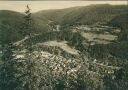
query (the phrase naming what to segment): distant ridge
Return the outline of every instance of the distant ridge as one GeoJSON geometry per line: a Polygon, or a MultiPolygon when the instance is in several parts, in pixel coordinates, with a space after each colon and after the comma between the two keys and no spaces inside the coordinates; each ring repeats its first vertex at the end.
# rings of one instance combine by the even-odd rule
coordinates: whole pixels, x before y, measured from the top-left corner
{"type": "MultiPolygon", "coordinates": [[[[128,24],[127,21],[127,17],[125,17],[128,11],[127,10],[128,7],[125,5],[116,5],[102,4],[104,5],[99,5],[81,6],[75,7],[63,9],[51,10],[45,10],[37,12],[32,14],[33,19],[34,19],[36,24],[39,31],[47,31],[48,27],[47,26],[49,20],[51,20],[57,23],[57,24],[64,25],[75,25],[79,23],[80,24],[90,25],[99,23],[108,25],[112,26],[113,25],[116,27],[122,27],[122,22],[125,22],[124,20],[126,20],[126,24],[128,24]],[[121,18],[122,17],[124,18],[121,18]]],[[[17,29],[13,32],[17,32],[18,33],[17,37],[20,35],[19,31],[20,31],[19,27],[23,21],[24,14],[23,14],[19,12],[12,11],[6,10],[0,10],[0,24],[3,21],[5,21],[9,23],[10,27],[15,28],[17,29]]]]}

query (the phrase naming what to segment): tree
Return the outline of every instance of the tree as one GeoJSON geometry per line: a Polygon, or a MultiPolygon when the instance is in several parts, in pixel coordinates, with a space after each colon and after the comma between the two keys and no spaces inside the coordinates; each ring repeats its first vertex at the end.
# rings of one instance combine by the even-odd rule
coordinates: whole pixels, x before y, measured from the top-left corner
{"type": "Polygon", "coordinates": [[[24,58],[21,59],[23,59],[22,64],[23,64],[22,69],[22,74],[19,79],[22,81],[22,86],[24,87],[21,87],[25,90],[38,90],[39,86],[38,88],[40,79],[41,78],[39,74],[42,72],[38,72],[40,67],[40,60],[36,54],[34,53],[33,44],[32,37],[34,36],[33,32],[34,30],[33,26],[34,24],[33,19],[32,19],[30,10],[31,10],[27,4],[26,8],[27,8],[25,12],[24,22],[22,26],[23,27],[22,30],[23,28],[22,32],[23,30],[22,34],[26,35],[24,36],[27,37],[27,44],[25,45],[25,49],[24,58]]]}

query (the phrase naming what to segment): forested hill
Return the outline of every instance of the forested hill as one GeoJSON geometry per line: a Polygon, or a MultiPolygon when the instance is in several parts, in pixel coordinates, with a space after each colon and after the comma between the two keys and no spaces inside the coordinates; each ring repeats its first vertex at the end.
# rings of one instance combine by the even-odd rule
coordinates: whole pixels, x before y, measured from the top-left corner
{"type": "MultiPolygon", "coordinates": [[[[35,28],[34,33],[38,35],[40,33],[40,37],[43,37],[41,33],[45,33],[43,32],[46,31],[50,30],[48,25],[49,21],[53,21],[57,26],[57,24],[61,26],[62,27],[68,27],[72,26],[76,27],[78,25],[104,25],[118,27],[120,30],[121,28],[121,33],[117,33],[119,34],[117,35],[121,37],[120,41],[127,41],[127,36],[128,20],[127,16],[128,18],[127,12],[128,14],[128,7],[125,5],[113,5],[106,4],[102,5],[97,5],[83,6],[68,8],[64,9],[50,10],[45,10],[37,12],[32,14],[32,17],[34,21],[34,23],[33,27],[35,28]]],[[[24,14],[17,12],[5,10],[1,10],[0,13],[0,25],[1,31],[4,27],[5,36],[4,40],[6,41],[6,40],[10,39],[13,41],[17,41],[23,39],[25,35],[23,34],[22,33],[22,27],[24,20],[24,14]]],[[[128,52],[127,51],[127,49],[125,48],[118,50],[118,46],[122,48],[122,43],[121,43],[121,47],[118,43],[115,49],[116,50],[120,51],[121,51],[124,53],[128,52]]],[[[63,34],[61,34],[62,37],[66,37],[69,42],[72,38],[70,34],[68,37],[63,34]]],[[[45,35],[45,41],[47,41],[46,39],[51,38],[52,38],[52,40],[54,35],[55,31],[52,36],[48,37],[50,36],[46,34],[45,35]]],[[[38,41],[43,39],[41,39],[37,40],[36,41],[40,42],[42,41],[38,41]]],[[[94,33],[93,32],[94,36],[98,34],[94,33]]],[[[82,36],[78,35],[80,39],[82,36]]],[[[101,40],[97,41],[100,42],[101,42],[101,40]]],[[[125,43],[125,47],[127,46],[125,43]]],[[[93,30],[96,31],[96,29],[93,30]]],[[[123,42],[123,46],[124,44],[124,42],[123,42]]],[[[116,45],[112,46],[115,47],[115,46],[116,45]]],[[[55,41],[55,36],[54,38],[55,41]]],[[[104,30],[103,32],[105,32],[104,30]]],[[[68,33],[67,31],[66,33],[68,33]]],[[[48,34],[50,34],[49,32],[48,34]]],[[[59,36],[58,34],[57,36],[59,36]]],[[[37,37],[38,38],[39,36],[37,37]]]]}
{"type": "Polygon", "coordinates": [[[24,15],[21,13],[13,11],[5,10],[0,10],[0,31],[1,33],[1,29],[4,33],[5,31],[5,36],[4,40],[7,39],[11,38],[12,39],[15,41],[16,41],[23,38],[23,37],[20,33],[21,29],[20,26],[23,21],[23,19],[24,15]],[[3,28],[4,30],[2,30],[3,28]]]}
{"type": "MultiPolygon", "coordinates": [[[[116,19],[117,17],[121,17],[123,15],[127,14],[128,10],[127,6],[123,5],[116,5],[116,6],[105,4],[103,5],[93,5],[87,6],[75,7],[64,9],[56,10],[52,10],[40,11],[34,14],[36,17],[41,19],[46,18],[49,20],[52,20],[58,23],[59,24],[65,25],[66,24],[72,25],[80,23],[78,24],[98,24],[96,23],[106,24],[110,23],[114,20],[112,19],[116,19]]],[[[123,20],[125,19],[120,19],[120,23],[122,20],[125,21],[123,20]]],[[[125,20],[127,21],[127,17],[125,20]]],[[[116,23],[115,21],[114,23],[116,23]]]]}
{"type": "MultiPolygon", "coordinates": [[[[123,21],[123,23],[128,23],[127,16],[128,9],[126,5],[111,5],[105,4],[103,5],[97,5],[83,6],[68,8],[64,9],[50,10],[45,10],[34,13],[33,12],[33,17],[35,21],[41,28],[45,29],[47,28],[46,25],[47,24],[49,20],[53,21],[58,24],[65,25],[85,24],[87,25],[96,24],[108,24],[110,25],[121,26],[123,21]]],[[[12,25],[16,25],[16,29],[18,27],[17,24],[23,23],[22,22],[22,20],[23,14],[22,14],[18,12],[3,10],[1,10],[0,13],[0,24],[2,20],[3,21],[6,21],[12,25]]]]}

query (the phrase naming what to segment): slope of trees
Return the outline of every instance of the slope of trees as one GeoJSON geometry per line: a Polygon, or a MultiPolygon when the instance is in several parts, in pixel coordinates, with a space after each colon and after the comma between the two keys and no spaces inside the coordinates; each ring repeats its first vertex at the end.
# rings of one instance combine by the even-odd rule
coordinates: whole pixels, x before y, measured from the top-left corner
{"type": "MultiPolygon", "coordinates": [[[[41,35],[39,35],[35,37],[35,30],[37,29],[32,17],[31,14],[29,6],[27,5],[26,7],[25,16],[23,21],[21,33],[24,37],[24,38],[28,37],[25,41],[19,43],[24,43],[22,47],[18,46],[21,44],[15,44],[13,40],[9,37],[8,36],[12,29],[14,29],[15,28],[6,27],[8,23],[3,23],[0,28],[1,31],[0,40],[2,56],[1,58],[2,62],[0,66],[0,89],[3,90],[125,90],[128,86],[127,78],[128,74],[127,70],[123,70],[127,68],[127,64],[123,61],[121,65],[117,64],[110,64],[106,62],[101,62],[96,59],[92,58],[86,50],[85,49],[83,44],[82,46],[83,39],[79,33],[74,33],[70,31],[66,30],[63,30],[59,32],[46,32],[41,35]],[[54,40],[52,39],[59,40],[64,40],[68,41],[70,46],[75,46],[75,48],[81,51],[77,57],[75,58],[65,58],[58,53],[58,54],[54,55],[44,51],[39,47],[34,48],[35,43],[42,42],[46,40],[54,40]],[[22,57],[18,57],[19,53],[21,53],[22,57]],[[42,56],[44,52],[46,56],[42,56]]],[[[97,58],[100,51],[98,53],[96,49],[95,51],[97,58]]],[[[99,50],[105,49],[97,46],[96,47],[96,48],[100,48],[99,50]]],[[[112,59],[113,59],[115,60],[119,58],[114,59],[114,56],[112,59]]],[[[105,57],[108,59],[110,58],[105,57]]],[[[107,11],[110,12],[110,10],[107,11]]]]}
{"type": "Polygon", "coordinates": [[[17,70],[17,65],[18,65],[18,63],[16,57],[14,53],[16,49],[16,47],[13,45],[13,42],[11,38],[8,37],[8,35],[9,35],[12,29],[12,28],[7,27],[7,25],[5,24],[4,25],[1,25],[1,27],[4,27],[4,28],[0,29],[1,30],[1,33],[0,33],[1,35],[0,36],[1,51],[2,53],[1,53],[2,54],[0,58],[1,58],[0,60],[1,60],[0,70],[1,72],[0,72],[0,88],[1,90],[11,90],[9,88],[12,88],[14,90],[20,84],[20,81],[17,79],[17,75],[19,71],[17,70]],[[8,31],[8,33],[5,33],[6,31],[8,31]],[[4,25],[6,25],[6,27],[4,25]],[[10,31],[10,32],[9,31],[10,31]]]}

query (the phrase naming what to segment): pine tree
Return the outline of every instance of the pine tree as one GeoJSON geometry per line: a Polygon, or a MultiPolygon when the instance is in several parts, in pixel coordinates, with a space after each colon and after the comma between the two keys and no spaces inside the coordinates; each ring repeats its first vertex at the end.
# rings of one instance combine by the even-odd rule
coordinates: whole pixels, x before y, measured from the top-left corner
{"type": "Polygon", "coordinates": [[[31,10],[27,4],[26,8],[27,8],[25,12],[25,14],[24,21],[25,19],[23,26],[23,34],[27,36],[24,37],[28,37],[27,43],[25,47],[26,47],[25,50],[26,48],[25,57],[24,55],[25,61],[23,62],[24,64],[24,70],[23,74],[24,73],[22,77],[20,78],[23,82],[23,84],[24,90],[37,90],[38,86],[37,83],[38,85],[37,81],[38,82],[37,80],[41,77],[38,76],[38,73],[36,73],[37,70],[36,69],[40,66],[36,65],[39,64],[38,60],[36,60],[36,59],[33,48],[32,49],[33,42],[32,44],[33,30],[34,30],[33,25],[33,21],[32,19],[30,10],[31,10]]]}

